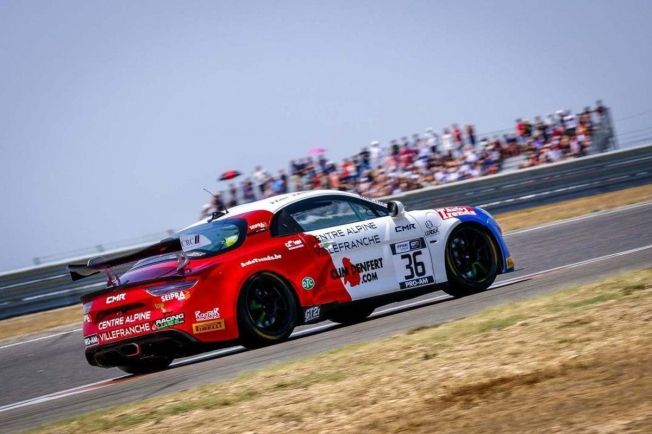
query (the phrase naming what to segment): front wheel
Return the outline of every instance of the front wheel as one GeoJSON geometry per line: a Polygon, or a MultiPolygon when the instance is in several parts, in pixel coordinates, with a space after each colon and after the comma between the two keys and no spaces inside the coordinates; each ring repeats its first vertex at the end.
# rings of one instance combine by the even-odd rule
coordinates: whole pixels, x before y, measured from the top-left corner
{"type": "Polygon", "coordinates": [[[238,303],[238,320],[241,344],[248,348],[256,348],[285,340],[290,336],[298,320],[298,309],[293,290],[280,278],[270,273],[262,273],[249,280],[242,289],[238,303]]]}
{"type": "Polygon", "coordinates": [[[454,229],[449,238],[446,247],[446,267],[449,286],[445,291],[455,297],[460,297],[483,291],[490,287],[494,281],[498,272],[499,257],[496,245],[489,233],[484,229],[470,225],[461,225],[454,229]]]}

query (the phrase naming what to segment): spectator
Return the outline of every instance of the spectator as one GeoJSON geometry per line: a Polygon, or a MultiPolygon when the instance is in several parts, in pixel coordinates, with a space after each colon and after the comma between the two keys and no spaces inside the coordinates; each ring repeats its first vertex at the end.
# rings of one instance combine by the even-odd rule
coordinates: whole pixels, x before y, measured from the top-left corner
{"type": "MultiPolygon", "coordinates": [[[[251,177],[241,183],[239,195],[236,186],[231,184],[228,191],[228,207],[236,206],[240,195],[244,203],[254,201],[257,197],[268,197],[294,190],[315,189],[325,188],[354,191],[373,197],[380,197],[424,187],[428,185],[436,185],[498,173],[503,169],[503,159],[524,155],[526,160],[519,167],[529,167],[585,155],[591,145],[595,126],[607,121],[608,109],[598,100],[594,109],[584,108],[583,112],[575,114],[569,110],[560,110],[544,117],[536,116],[533,123],[524,118],[517,118],[514,133],[478,139],[473,124],[464,124],[464,132],[456,124],[452,124],[452,129],[445,128],[440,138],[430,127],[423,135],[413,134],[410,139],[406,136],[390,141],[388,148],[384,149],[377,140],[351,157],[343,159],[340,164],[330,161],[322,154],[314,158],[302,158],[289,161],[289,176],[281,169],[276,177],[270,176],[261,166],[257,166],[251,177]]],[[[211,210],[224,210],[221,195],[217,194],[212,201],[202,207],[202,216],[210,215],[211,210]]]]}

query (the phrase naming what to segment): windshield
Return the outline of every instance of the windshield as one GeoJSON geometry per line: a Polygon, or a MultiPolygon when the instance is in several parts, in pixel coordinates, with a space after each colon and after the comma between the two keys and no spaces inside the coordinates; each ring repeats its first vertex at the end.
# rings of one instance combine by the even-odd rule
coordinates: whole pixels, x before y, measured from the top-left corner
{"type": "Polygon", "coordinates": [[[215,221],[191,227],[178,233],[182,248],[186,255],[192,257],[214,255],[236,247],[241,244],[244,240],[246,224],[243,220],[235,219],[230,219],[222,221],[215,221]]]}

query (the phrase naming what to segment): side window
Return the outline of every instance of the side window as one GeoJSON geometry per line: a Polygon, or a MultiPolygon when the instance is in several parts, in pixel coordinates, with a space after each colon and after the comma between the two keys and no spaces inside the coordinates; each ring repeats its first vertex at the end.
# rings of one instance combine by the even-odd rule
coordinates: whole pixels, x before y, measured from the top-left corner
{"type": "Polygon", "coordinates": [[[362,220],[374,219],[379,217],[383,217],[388,215],[388,211],[380,205],[359,201],[352,201],[351,204],[354,210],[362,220]]]}
{"type": "Polygon", "coordinates": [[[303,207],[289,212],[291,216],[301,227],[303,231],[311,231],[341,225],[363,221],[353,209],[349,201],[337,199],[329,199],[312,202],[303,207]]]}

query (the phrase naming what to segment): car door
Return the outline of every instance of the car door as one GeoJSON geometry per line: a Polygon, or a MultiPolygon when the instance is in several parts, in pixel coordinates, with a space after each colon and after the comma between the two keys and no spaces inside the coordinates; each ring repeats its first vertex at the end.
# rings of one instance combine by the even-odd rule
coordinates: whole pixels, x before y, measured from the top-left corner
{"type": "Polygon", "coordinates": [[[389,220],[369,207],[361,200],[351,197],[334,195],[308,199],[288,207],[287,213],[307,236],[312,236],[320,246],[332,258],[332,267],[327,276],[334,282],[343,284],[353,301],[387,293],[396,289],[396,281],[387,238],[389,220]]]}
{"type": "Polygon", "coordinates": [[[422,228],[414,217],[405,212],[393,217],[388,217],[389,250],[397,284],[400,289],[410,289],[435,284],[435,277],[430,250],[426,242],[422,228]]]}

